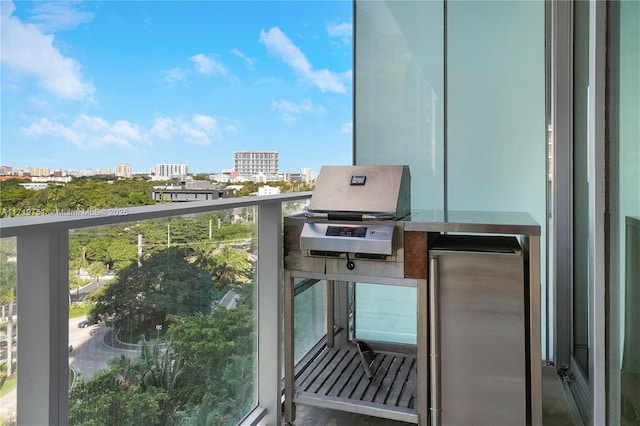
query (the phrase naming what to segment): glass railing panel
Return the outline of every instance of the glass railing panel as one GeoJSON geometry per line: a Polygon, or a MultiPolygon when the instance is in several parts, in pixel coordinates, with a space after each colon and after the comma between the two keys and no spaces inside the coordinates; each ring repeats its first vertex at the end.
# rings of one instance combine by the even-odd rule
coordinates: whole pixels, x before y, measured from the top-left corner
{"type": "Polygon", "coordinates": [[[317,280],[299,279],[295,281],[296,291],[294,306],[294,357],[295,363],[299,362],[326,334],[327,330],[327,282],[324,280],[317,280]]]}
{"type": "Polygon", "coordinates": [[[355,335],[356,339],[405,344],[416,344],[417,328],[417,310],[416,303],[417,291],[415,287],[407,287],[362,283],[355,283],[355,335]]]}
{"type": "Polygon", "coordinates": [[[282,203],[282,211],[283,217],[287,217],[302,214],[307,211],[308,206],[310,201],[310,197],[306,199],[298,200],[286,202],[282,203]]]}
{"type": "Polygon", "coordinates": [[[235,425],[257,405],[257,346],[256,283],[257,241],[256,231],[257,207],[245,208],[71,230],[69,234],[69,281],[70,285],[69,354],[70,376],[69,424],[206,424],[235,425]]]}
{"type": "Polygon", "coordinates": [[[16,295],[16,254],[16,238],[1,238],[0,243],[0,425],[8,425],[15,424],[17,413],[16,397],[17,377],[17,317],[18,311],[16,295]]]}

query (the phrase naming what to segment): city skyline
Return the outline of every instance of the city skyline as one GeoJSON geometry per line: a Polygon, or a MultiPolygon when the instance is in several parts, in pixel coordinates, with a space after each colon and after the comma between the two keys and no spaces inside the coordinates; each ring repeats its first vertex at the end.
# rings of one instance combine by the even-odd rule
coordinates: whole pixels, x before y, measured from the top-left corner
{"type": "Polygon", "coordinates": [[[130,163],[134,172],[149,170],[159,163],[186,163],[193,173],[218,171],[232,167],[235,151],[279,151],[281,171],[291,172],[305,166],[318,171],[322,165],[351,163],[352,99],[352,3],[345,1],[174,2],[21,2],[2,1],[2,127],[0,137],[0,163],[16,168],[35,167],[69,170],[114,168],[117,163],[130,163]]]}
{"type": "MultiPolygon", "coordinates": [[[[94,174],[113,174],[123,177],[131,177],[131,175],[152,174],[158,174],[158,167],[165,166],[185,166],[189,175],[198,174],[210,174],[223,173],[231,171],[238,171],[236,166],[224,167],[218,170],[192,171],[189,163],[158,163],[146,170],[137,170],[133,169],[130,163],[123,161],[116,164],[112,167],[83,167],[76,169],[66,169],[58,167],[41,167],[29,165],[21,167],[10,164],[0,164],[0,176],[21,176],[24,174],[35,177],[41,177],[54,176],[62,171],[62,175],[75,174],[85,175],[85,172],[90,171],[94,174]]],[[[286,170],[278,169],[274,174],[280,174],[285,173],[296,174],[304,170],[310,170],[312,169],[303,165],[297,166],[291,170],[286,170]]],[[[236,163],[239,154],[275,154],[276,158],[280,155],[277,151],[235,151],[236,163]]]]}

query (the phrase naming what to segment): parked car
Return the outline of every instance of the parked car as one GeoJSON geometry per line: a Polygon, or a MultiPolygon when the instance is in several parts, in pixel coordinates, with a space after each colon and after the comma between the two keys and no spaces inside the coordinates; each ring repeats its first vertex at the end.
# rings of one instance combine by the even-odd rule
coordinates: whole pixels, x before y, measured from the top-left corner
{"type": "Polygon", "coordinates": [[[98,323],[97,322],[94,317],[88,317],[88,318],[79,322],[78,325],[79,328],[84,328],[98,323]]]}

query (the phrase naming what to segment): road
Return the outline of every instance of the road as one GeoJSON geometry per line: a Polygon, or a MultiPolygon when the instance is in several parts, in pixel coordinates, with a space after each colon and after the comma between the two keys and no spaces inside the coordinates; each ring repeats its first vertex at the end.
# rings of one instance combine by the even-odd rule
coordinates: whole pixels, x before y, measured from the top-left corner
{"type": "Polygon", "coordinates": [[[115,278],[115,275],[106,275],[99,278],[99,280],[93,279],[87,284],[81,287],[76,288],[71,290],[70,295],[72,302],[82,301],[90,294],[94,291],[100,286],[103,286],[111,280],[115,278]]]}
{"type": "MultiPolygon", "coordinates": [[[[69,355],[69,365],[78,374],[78,378],[88,380],[94,376],[97,371],[108,368],[109,359],[123,355],[130,357],[134,357],[138,354],[136,350],[128,350],[118,349],[105,345],[105,336],[112,330],[101,324],[95,325],[84,328],[79,328],[77,324],[85,318],[75,318],[69,320],[69,344],[73,349],[69,355]]],[[[14,390],[0,399],[0,419],[11,418],[15,418],[16,408],[16,391],[14,390]]]]}
{"type": "Polygon", "coordinates": [[[95,373],[101,369],[106,369],[110,359],[123,355],[131,357],[136,355],[136,350],[124,350],[118,349],[105,345],[104,338],[110,329],[101,324],[91,326],[83,328],[76,326],[85,318],[77,318],[69,320],[69,345],[74,347],[69,356],[69,364],[75,371],[80,373],[80,377],[86,380],[92,378],[95,373]]]}

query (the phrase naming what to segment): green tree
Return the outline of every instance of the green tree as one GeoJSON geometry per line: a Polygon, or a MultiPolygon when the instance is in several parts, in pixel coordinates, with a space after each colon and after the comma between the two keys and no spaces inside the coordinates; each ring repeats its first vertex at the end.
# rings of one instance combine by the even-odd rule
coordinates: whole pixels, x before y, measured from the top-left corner
{"type": "Polygon", "coordinates": [[[106,266],[102,263],[100,262],[92,262],[88,267],[88,274],[93,278],[95,278],[97,283],[99,283],[99,281],[100,277],[106,274],[107,270],[106,266]]]}
{"type": "Polygon", "coordinates": [[[111,368],[107,370],[100,370],[89,382],[81,381],[71,390],[69,398],[69,423],[73,425],[94,426],[125,426],[154,425],[161,424],[159,414],[160,403],[166,396],[163,391],[154,389],[143,391],[140,386],[129,382],[122,377],[117,369],[111,368]]]}
{"type": "Polygon", "coordinates": [[[171,341],[164,348],[157,339],[153,344],[143,340],[137,357],[132,359],[123,355],[119,358],[114,358],[110,363],[110,368],[116,369],[124,382],[138,386],[143,392],[161,390],[165,396],[159,403],[160,424],[168,424],[173,414],[183,403],[176,391],[179,387],[182,371],[182,359],[177,353],[171,341]]]}
{"type": "Polygon", "coordinates": [[[252,267],[246,251],[227,245],[223,245],[220,249],[213,254],[213,273],[217,280],[224,285],[228,285],[236,283],[243,283],[250,282],[252,267]]]}
{"type": "Polygon", "coordinates": [[[105,264],[111,264],[112,261],[110,257],[108,249],[111,242],[111,239],[108,234],[104,233],[98,233],[92,237],[90,241],[86,245],[86,257],[88,261],[93,262],[101,262],[105,264]]]}
{"type": "Polygon", "coordinates": [[[137,246],[131,243],[127,239],[119,238],[112,241],[107,248],[107,254],[112,263],[112,268],[116,272],[135,261],[137,257],[137,246]]]}
{"type": "Polygon", "coordinates": [[[16,179],[12,179],[4,181],[0,181],[0,217],[9,217],[18,215],[20,213],[18,209],[24,201],[36,193],[35,190],[26,189],[20,185],[20,181],[16,179]]]}
{"type": "Polygon", "coordinates": [[[210,381],[209,390],[200,404],[188,404],[182,412],[177,413],[177,424],[186,426],[193,425],[219,425],[232,426],[237,424],[251,409],[255,402],[256,370],[255,357],[252,353],[244,356],[236,355],[232,356],[229,362],[225,367],[221,378],[215,385],[210,381]]]}
{"type": "Polygon", "coordinates": [[[66,191],[62,188],[57,186],[55,186],[49,189],[48,189],[46,193],[48,202],[46,206],[50,208],[53,207],[55,213],[58,213],[61,202],[68,196],[66,191]]]}
{"type": "Polygon", "coordinates": [[[255,382],[255,361],[253,357],[255,340],[255,312],[242,302],[237,308],[228,310],[220,308],[208,316],[200,315],[185,318],[171,317],[168,334],[182,357],[184,364],[184,388],[190,390],[189,402],[181,414],[181,424],[214,424],[218,425],[235,424],[239,420],[237,413],[246,413],[253,400],[253,394],[255,382]]]}
{"type": "Polygon", "coordinates": [[[197,266],[186,261],[181,250],[175,249],[168,249],[154,254],[141,261],[141,267],[134,262],[121,270],[117,278],[108,285],[103,292],[95,296],[96,304],[91,313],[95,317],[129,333],[155,330],[156,325],[167,325],[167,314],[186,316],[199,312],[210,313],[213,296],[210,274],[197,266]]]}

